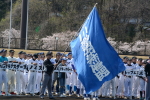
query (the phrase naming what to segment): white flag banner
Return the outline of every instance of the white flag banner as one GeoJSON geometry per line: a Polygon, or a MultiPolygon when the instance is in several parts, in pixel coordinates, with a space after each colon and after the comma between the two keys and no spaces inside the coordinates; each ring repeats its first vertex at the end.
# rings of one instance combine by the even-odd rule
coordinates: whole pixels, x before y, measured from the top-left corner
{"type": "Polygon", "coordinates": [[[138,76],[147,77],[145,75],[145,71],[143,70],[139,70],[136,69],[132,70],[126,70],[125,73],[126,76],[138,76]]]}
{"type": "Polygon", "coordinates": [[[64,66],[60,66],[56,68],[57,69],[53,71],[55,72],[72,72],[72,68],[70,67],[64,66]]]}
{"type": "Polygon", "coordinates": [[[36,65],[30,64],[28,66],[27,64],[28,70],[35,71],[43,71],[43,66],[36,65]]]}

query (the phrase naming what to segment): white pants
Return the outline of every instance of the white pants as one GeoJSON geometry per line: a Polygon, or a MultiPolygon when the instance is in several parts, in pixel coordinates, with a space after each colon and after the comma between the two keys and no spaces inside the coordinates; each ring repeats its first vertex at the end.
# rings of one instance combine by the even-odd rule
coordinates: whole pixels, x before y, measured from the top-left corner
{"type": "Polygon", "coordinates": [[[40,72],[37,72],[36,79],[36,83],[35,87],[36,85],[35,91],[36,93],[40,92],[40,85],[42,77],[42,72],[38,73],[40,72]]]}
{"type": "Polygon", "coordinates": [[[70,82],[70,86],[73,86],[71,87],[76,86],[77,86],[77,74],[74,72],[71,73],[70,82]]]}
{"type": "Polygon", "coordinates": [[[28,79],[28,72],[26,72],[24,73],[25,81],[25,93],[27,93],[27,89],[28,79]]]}
{"type": "Polygon", "coordinates": [[[80,80],[77,78],[77,85],[76,85],[79,90],[80,88],[80,90],[79,94],[82,95],[83,95],[84,89],[84,88],[80,80]]]}
{"type": "Polygon", "coordinates": [[[2,91],[2,85],[4,82],[5,90],[6,95],[8,92],[8,86],[7,88],[8,84],[8,81],[6,73],[7,72],[0,69],[0,91],[2,91]]]}
{"type": "Polygon", "coordinates": [[[124,93],[126,97],[132,96],[132,78],[126,77],[125,80],[125,84],[124,82],[125,88],[125,93],[124,93]]]}
{"type": "Polygon", "coordinates": [[[71,79],[71,73],[67,73],[69,72],[65,73],[67,74],[66,83],[66,85],[70,85],[71,79]]]}
{"type": "Polygon", "coordinates": [[[141,77],[139,81],[140,81],[140,91],[145,91],[145,82],[141,77]]]}
{"type": "Polygon", "coordinates": [[[104,93],[105,85],[106,81],[105,84],[104,82],[99,91],[99,93],[100,95],[105,96],[104,93]]]}
{"type": "Polygon", "coordinates": [[[139,79],[140,81],[139,77],[133,77],[133,95],[131,95],[137,97],[138,95],[139,83],[139,79]]]}
{"type": "Polygon", "coordinates": [[[104,92],[105,96],[110,96],[111,92],[111,87],[109,86],[112,86],[112,97],[114,92],[115,95],[115,91],[116,92],[114,87],[116,86],[114,86],[115,82],[115,78],[111,80],[106,82],[105,85],[105,90],[104,88],[105,92],[104,90],[105,94],[104,92]]]}
{"type": "Polygon", "coordinates": [[[15,71],[9,70],[7,70],[8,84],[9,93],[10,92],[14,92],[15,90],[15,84],[16,78],[15,71]]]}
{"type": "Polygon", "coordinates": [[[29,78],[27,88],[27,93],[35,93],[35,87],[36,73],[38,72],[33,72],[29,71],[28,80],[29,78]]]}
{"type": "Polygon", "coordinates": [[[99,89],[98,90],[92,93],[93,97],[98,97],[99,89]]]}
{"type": "Polygon", "coordinates": [[[25,92],[25,79],[24,72],[16,71],[16,91],[18,94],[22,92],[25,92]]]}
{"type": "Polygon", "coordinates": [[[121,96],[125,95],[124,94],[124,83],[125,75],[124,77],[121,73],[119,80],[118,81],[118,87],[116,95],[121,96]]]}

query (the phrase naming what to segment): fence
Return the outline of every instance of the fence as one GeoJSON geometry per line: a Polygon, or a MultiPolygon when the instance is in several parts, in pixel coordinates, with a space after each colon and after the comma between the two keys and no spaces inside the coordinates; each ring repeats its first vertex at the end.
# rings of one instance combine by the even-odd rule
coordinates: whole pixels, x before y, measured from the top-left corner
{"type": "MultiPolygon", "coordinates": [[[[46,50],[59,51],[63,51],[68,47],[69,41],[63,40],[55,40],[57,39],[52,40],[48,40],[32,39],[28,39],[27,48],[29,50],[46,50]]],[[[24,41],[24,38],[11,38],[10,48],[13,49],[20,49],[20,45],[21,41],[24,41]]],[[[8,41],[9,41],[8,37],[0,37],[0,48],[8,48],[8,41]]],[[[70,47],[66,50],[69,51],[70,51],[70,47]]]]}
{"type": "MultiPolygon", "coordinates": [[[[71,51],[70,47],[68,47],[68,45],[70,41],[71,40],[60,40],[62,39],[58,40],[54,39],[48,40],[50,39],[45,40],[37,39],[28,39],[27,49],[30,50],[43,50],[60,51],[64,51],[67,47],[67,51],[71,51]]],[[[119,54],[126,55],[150,55],[150,49],[149,51],[150,45],[150,43],[148,42],[144,42],[138,41],[134,43],[127,43],[115,42],[115,43],[111,41],[109,41],[110,43],[119,54]]],[[[11,43],[10,48],[13,49],[20,49],[20,41],[24,41],[23,40],[22,38],[11,38],[11,43]]],[[[0,37],[0,48],[8,48],[8,37],[0,37]]]]}

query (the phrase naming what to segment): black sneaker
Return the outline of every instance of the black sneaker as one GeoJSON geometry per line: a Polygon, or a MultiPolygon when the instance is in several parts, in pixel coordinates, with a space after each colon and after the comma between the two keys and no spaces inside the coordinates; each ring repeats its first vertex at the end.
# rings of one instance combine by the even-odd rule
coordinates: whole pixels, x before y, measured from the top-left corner
{"type": "Polygon", "coordinates": [[[133,97],[132,95],[132,99],[135,99],[134,95],[133,97]]]}
{"type": "Polygon", "coordinates": [[[56,99],[53,97],[49,97],[49,99],[56,99]]]}

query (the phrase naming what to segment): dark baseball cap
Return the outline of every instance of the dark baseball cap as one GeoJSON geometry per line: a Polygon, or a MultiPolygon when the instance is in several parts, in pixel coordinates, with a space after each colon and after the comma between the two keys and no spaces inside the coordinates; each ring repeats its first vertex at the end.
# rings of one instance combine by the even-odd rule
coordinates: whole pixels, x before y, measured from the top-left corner
{"type": "Polygon", "coordinates": [[[16,51],[12,50],[9,50],[10,53],[14,53],[16,51]]]}
{"type": "Polygon", "coordinates": [[[50,55],[50,57],[53,53],[50,51],[48,51],[46,55],[46,56],[50,55]]]}
{"type": "Polygon", "coordinates": [[[124,57],[122,58],[124,59],[128,59],[128,57],[126,56],[124,57]]]}
{"type": "Polygon", "coordinates": [[[143,61],[143,59],[141,58],[139,58],[138,61],[143,61]]]}
{"type": "Polygon", "coordinates": [[[137,57],[132,57],[132,59],[137,59],[137,57]]]}
{"type": "Polygon", "coordinates": [[[25,54],[23,53],[25,52],[21,51],[17,54],[25,54]]]}
{"type": "Polygon", "coordinates": [[[73,54],[71,53],[70,51],[67,55],[68,56],[73,54]]]}
{"type": "Polygon", "coordinates": [[[33,53],[33,57],[38,58],[38,54],[36,52],[34,55],[33,53]]]}
{"type": "Polygon", "coordinates": [[[60,56],[63,54],[59,52],[57,52],[56,55],[57,57],[59,55],[60,56]]]}
{"type": "Polygon", "coordinates": [[[7,52],[7,50],[3,49],[0,51],[0,53],[7,52]]]}

